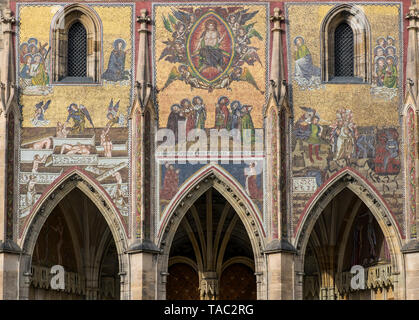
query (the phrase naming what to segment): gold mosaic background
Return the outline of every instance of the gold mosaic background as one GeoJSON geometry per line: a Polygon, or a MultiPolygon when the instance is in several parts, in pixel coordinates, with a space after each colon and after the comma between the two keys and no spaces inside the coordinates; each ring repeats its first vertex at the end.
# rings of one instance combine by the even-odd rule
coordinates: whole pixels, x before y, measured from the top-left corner
{"type": "MultiPolygon", "coordinates": [[[[210,128],[214,127],[215,123],[215,109],[218,98],[223,95],[228,97],[231,101],[238,100],[243,104],[248,104],[254,107],[251,113],[253,121],[255,127],[261,128],[263,125],[263,107],[265,103],[265,96],[249,83],[241,81],[231,83],[231,91],[226,89],[215,89],[211,94],[207,90],[199,89],[195,89],[191,90],[190,86],[181,81],[174,81],[168,88],[158,94],[159,112],[159,127],[166,127],[171,105],[175,103],[179,103],[182,99],[187,98],[191,99],[198,95],[202,97],[207,109],[207,118],[205,127],[210,128]]],[[[262,91],[266,91],[266,49],[265,45],[266,39],[266,18],[266,7],[254,5],[250,6],[242,5],[239,6],[250,11],[259,10],[258,14],[248,22],[256,22],[254,27],[264,38],[260,41],[252,37],[250,46],[258,48],[258,53],[262,62],[263,68],[257,61],[253,66],[247,65],[242,66],[248,68],[255,80],[258,86],[262,91]]],[[[171,33],[166,30],[163,23],[162,15],[167,16],[176,7],[168,6],[157,6],[155,10],[155,32],[158,37],[155,43],[156,81],[157,88],[162,89],[172,68],[180,65],[179,63],[173,64],[163,59],[161,61],[157,61],[166,45],[162,42],[171,39],[171,33]]],[[[200,6],[193,6],[196,8],[200,6]]]]}
{"type": "MultiPolygon", "coordinates": [[[[67,108],[72,102],[86,106],[93,120],[95,127],[104,127],[107,122],[106,115],[109,102],[113,98],[115,103],[120,99],[120,112],[126,115],[130,102],[130,96],[131,86],[126,84],[106,84],[100,85],[73,86],[69,85],[61,86],[53,86],[52,94],[35,96],[20,95],[20,104],[24,106],[23,111],[23,127],[34,127],[31,122],[35,109],[35,104],[52,99],[51,103],[44,117],[51,122],[45,127],[55,127],[58,121],[64,122],[68,116],[67,108]]],[[[132,6],[109,7],[99,6],[91,6],[96,12],[102,21],[103,35],[102,46],[103,50],[102,61],[102,73],[106,70],[115,39],[121,38],[126,41],[126,51],[125,70],[130,70],[132,58],[131,54],[132,6]]],[[[26,41],[33,36],[43,43],[50,40],[50,25],[54,15],[62,6],[53,6],[21,6],[20,11],[20,43],[26,41]]]]}
{"type": "MultiPolygon", "coordinates": [[[[375,125],[382,126],[398,126],[398,113],[399,97],[394,97],[390,102],[370,94],[371,84],[344,85],[328,84],[323,89],[311,90],[301,90],[297,84],[293,82],[293,100],[295,119],[299,119],[303,112],[299,106],[304,106],[314,108],[319,112],[321,119],[320,124],[332,124],[336,117],[336,110],[344,107],[352,110],[355,124],[359,126],[375,125]]],[[[311,53],[314,65],[320,68],[320,30],[322,22],[327,13],[332,9],[334,5],[288,5],[288,19],[293,22],[288,25],[290,46],[291,73],[294,73],[295,66],[294,61],[294,45],[293,41],[296,36],[302,36],[311,53]]],[[[395,44],[399,58],[398,72],[401,76],[399,36],[399,25],[400,21],[399,10],[400,5],[386,6],[370,4],[372,5],[357,5],[363,10],[369,21],[371,28],[371,47],[372,62],[377,38],[381,36],[387,37],[389,35],[395,38],[395,44]]],[[[399,88],[399,96],[401,91],[399,88]]]]}

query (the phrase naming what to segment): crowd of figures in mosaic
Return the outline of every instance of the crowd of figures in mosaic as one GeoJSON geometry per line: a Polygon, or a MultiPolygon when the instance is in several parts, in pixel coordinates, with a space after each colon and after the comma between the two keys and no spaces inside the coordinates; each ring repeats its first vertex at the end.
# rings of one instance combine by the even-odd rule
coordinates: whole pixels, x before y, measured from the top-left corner
{"type": "Polygon", "coordinates": [[[45,95],[51,93],[52,89],[49,76],[50,68],[50,59],[49,55],[50,51],[50,47],[48,42],[43,43],[34,37],[31,37],[19,45],[19,85],[23,94],[34,95],[45,95]]]}
{"type": "MultiPolygon", "coordinates": [[[[178,140],[179,123],[185,122],[186,128],[186,136],[194,129],[204,129],[206,128],[205,124],[207,119],[207,105],[200,96],[196,96],[191,99],[187,98],[182,99],[179,103],[176,103],[171,106],[171,111],[168,118],[166,128],[170,129],[174,132],[177,142],[178,140]]],[[[243,130],[249,129],[254,131],[255,127],[250,113],[254,107],[244,104],[237,100],[231,101],[227,96],[221,96],[213,105],[209,104],[208,108],[215,110],[214,128],[232,130],[232,129],[243,130]]]]}
{"type": "Polygon", "coordinates": [[[373,85],[371,90],[372,94],[385,99],[391,99],[397,95],[397,91],[399,79],[398,71],[399,59],[395,39],[391,36],[379,37],[374,50],[374,60],[373,85]]]}
{"type": "Polygon", "coordinates": [[[331,123],[322,120],[319,112],[312,108],[306,107],[300,107],[305,113],[297,120],[294,127],[292,148],[293,152],[293,172],[294,180],[293,191],[298,204],[296,208],[304,207],[309,197],[303,197],[300,203],[301,194],[306,193],[312,194],[336,173],[347,167],[353,168],[362,174],[367,179],[376,186],[383,196],[388,197],[395,211],[398,212],[402,210],[401,203],[402,192],[401,188],[401,156],[399,132],[397,128],[391,127],[378,128],[373,126],[357,126],[353,119],[353,114],[350,109],[344,108],[336,110],[336,119],[331,123]]]}

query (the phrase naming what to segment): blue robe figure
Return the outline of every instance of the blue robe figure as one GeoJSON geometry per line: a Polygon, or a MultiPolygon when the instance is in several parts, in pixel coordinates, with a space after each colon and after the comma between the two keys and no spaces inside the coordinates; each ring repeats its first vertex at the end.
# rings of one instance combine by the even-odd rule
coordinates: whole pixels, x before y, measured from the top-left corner
{"type": "Polygon", "coordinates": [[[116,81],[129,80],[129,72],[125,70],[125,61],[126,55],[125,51],[126,44],[123,39],[116,39],[113,45],[114,49],[111,53],[108,64],[107,70],[103,73],[102,78],[105,80],[116,82],[116,81]]]}
{"type": "Polygon", "coordinates": [[[23,57],[23,59],[25,63],[21,70],[19,74],[21,78],[27,79],[31,79],[33,77],[30,75],[30,71],[32,62],[32,55],[29,53],[23,57]]]}

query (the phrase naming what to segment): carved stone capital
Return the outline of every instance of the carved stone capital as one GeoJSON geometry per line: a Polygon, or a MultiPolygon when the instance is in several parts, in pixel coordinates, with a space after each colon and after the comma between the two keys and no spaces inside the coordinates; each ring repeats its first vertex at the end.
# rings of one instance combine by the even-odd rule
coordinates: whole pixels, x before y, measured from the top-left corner
{"type": "Polygon", "coordinates": [[[419,17],[419,15],[418,10],[414,7],[410,7],[408,12],[405,18],[409,20],[415,19],[419,17]]]}
{"type": "Polygon", "coordinates": [[[274,24],[274,27],[279,27],[280,22],[284,20],[284,16],[282,15],[281,14],[281,10],[278,8],[274,8],[274,14],[269,18],[271,22],[275,23],[274,24]]]}

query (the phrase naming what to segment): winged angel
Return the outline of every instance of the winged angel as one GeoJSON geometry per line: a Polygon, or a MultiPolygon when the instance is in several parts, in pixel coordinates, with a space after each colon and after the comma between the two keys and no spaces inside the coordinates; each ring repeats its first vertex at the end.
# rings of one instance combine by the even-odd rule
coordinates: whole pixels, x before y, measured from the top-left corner
{"type": "MultiPolygon", "coordinates": [[[[247,65],[253,66],[257,63],[263,65],[258,53],[259,49],[252,44],[253,41],[262,41],[263,37],[255,28],[256,22],[250,22],[256,15],[258,11],[249,12],[249,9],[245,9],[236,7],[230,8],[206,8],[200,7],[195,9],[187,8],[172,9],[172,13],[162,17],[164,26],[167,31],[171,33],[171,39],[162,42],[166,45],[158,59],[179,65],[173,66],[161,91],[163,91],[175,81],[181,81],[190,86],[192,91],[194,88],[207,90],[210,92],[215,89],[226,89],[231,90],[230,84],[236,81],[247,82],[256,88],[260,93],[264,93],[258,86],[247,65]],[[234,56],[229,66],[225,67],[226,71],[215,81],[206,81],[197,72],[201,71],[203,67],[197,69],[192,67],[191,63],[191,59],[188,59],[187,44],[187,40],[191,35],[191,31],[197,22],[202,16],[210,11],[214,12],[226,22],[231,30],[234,38],[234,56]]],[[[220,70],[221,61],[203,56],[200,61],[204,61],[204,66],[209,65],[208,61],[217,60],[216,68],[220,70]]],[[[220,43],[214,46],[217,50],[223,40],[224,36],[219,33],[215,26],[210,26],[214,33],[216,32],[220,43]]],[[[201,35],[198,49],[195,53],[204,45],[209,46],[206,43],[202,44],[205,40],[204,35],[201,35]]],[[[205,53],[217,51],[210,48],[211,50],[206,49],[205,53]]]]}

